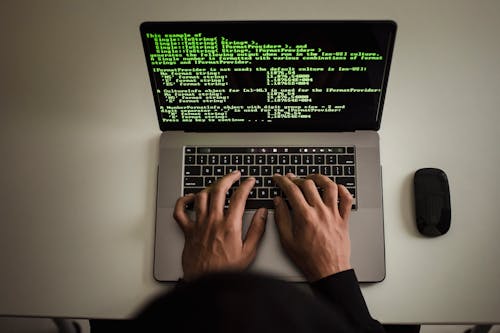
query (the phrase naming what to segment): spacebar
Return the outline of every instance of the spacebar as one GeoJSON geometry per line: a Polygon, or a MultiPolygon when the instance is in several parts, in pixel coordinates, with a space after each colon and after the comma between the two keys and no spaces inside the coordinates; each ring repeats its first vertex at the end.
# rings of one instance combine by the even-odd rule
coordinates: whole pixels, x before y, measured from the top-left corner
{"type": "Polygon", "coordinates": [[[274,209],[274,204],[272,199],[266,200],[254,200],[250,199],[246,201],[245,209],[254,209],[263,208],[274,209]]]}

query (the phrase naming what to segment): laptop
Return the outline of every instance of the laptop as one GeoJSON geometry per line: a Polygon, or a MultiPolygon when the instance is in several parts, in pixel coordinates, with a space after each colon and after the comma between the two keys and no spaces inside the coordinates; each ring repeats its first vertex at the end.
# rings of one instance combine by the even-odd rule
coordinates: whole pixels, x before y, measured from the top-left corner
{"type": "MultiPolygon", "coordinates": [[[[314,173],[320,173],[347,187],[355,198],[349,226],[352,246],[351,262],[360,282],[379,282],[385,278],[385,253],[381,171],[378,130],[380,126],[396,30],[395,21],[210,21],[206,22],[143,22],[140,29],[161,134],[160,139],[155,237],[154,278],[160,281],[175,281],[182,277],[181,256],[185,238],[172,216],[176,200],[185,194],[199,191],[233,170],[240,170],[243,178],[251,176],[256,178],[256,184],[247,201],[243,219],[244,235],[255,210],[260,207],[270,208],[266,231],[250,270],[265,273],[290,281],[304,281],[303,277],[284,253],[274,221],[272,198],[281,194],[272,181],[272,174],[292,172],[301,177],[314,173]]],[[[226,203],[230,203],[231,188],[226,203]]]]}

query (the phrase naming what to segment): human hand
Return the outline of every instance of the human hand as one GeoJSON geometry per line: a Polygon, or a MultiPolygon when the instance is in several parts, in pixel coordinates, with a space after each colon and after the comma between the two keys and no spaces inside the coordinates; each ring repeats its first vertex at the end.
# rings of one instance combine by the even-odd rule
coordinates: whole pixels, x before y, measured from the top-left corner
{"type": "Polygon", "coordinates": [[[275,218],[278,228],[282,245],[284,249],[296,265],[310,282],[316,281],[322,278],[351,268],[350,259],[351,250],[348,225],[353,199],[348,190],[343,186],[335,183],[327,177],[319,174],[310,175],[305,179],[300,179],[291,174],[286,176],[274,175],[273,179],[286,195],[292,208],[291,212],[282,197],[275,197],[275,218]],[[316,187],[320,187],[323,191],[322,196],[316,187]],[[340,203],[336,204],[340,198],[340,203]]]}
{"type": "Polygon", "coordinates": [[[256,255],[257,247],[264,232],[267,218],[267,209],[263,208],[256,211],[252,219],[251,224],[244,240],[242,240],[242,219],[247,198],[255,183],[255,179],[251,177],[243,182],[232,194],[228,210],[224,212],[224,206],[226,193],[235,182],[239,180],[241,175],[239,170],[227,175],[211,186],[198,193],[178,198],[174,212],[174,218],[178,223],[185,235],[185,243],[182,258],[182,263],[185,280],[191,280],[207,272],[223,270],[243,270],[248,267],[256,255]],[[184,206],[193,202],[196,216],[194,221],[188,216],[184,206]]]}

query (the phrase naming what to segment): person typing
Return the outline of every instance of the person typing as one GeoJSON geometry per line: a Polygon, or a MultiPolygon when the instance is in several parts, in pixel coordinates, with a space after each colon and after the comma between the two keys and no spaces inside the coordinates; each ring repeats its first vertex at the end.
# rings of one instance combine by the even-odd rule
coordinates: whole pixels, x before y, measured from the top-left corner
{"type": "Polygon", "coordinates": [[[351,245],[349,235],[349,220],[353,199],[346,187],[336,184],[329,178],[320,174],[312,174],[300,179],[292,174],[283,175],[275,174],[272,179],[284,195],[274,197],[274,216],[283,249],[309,282],[312,292],[272,277],[248,272],[248,268],[258,254],[259,245],[266,228],[268,208],[261,208],[256,210],[246,235],[242,237],[242,220],[246,201],[255,183],[255,178],[249,177],[232,193],[229,206],[225,209],[226,193],[241,177],[240,171],[234,171],[210,186],[195,194],[191,193],[178,199],[173,216],[186,237],[182,256],[183,278],[172,291],[154,301],[139,313],[135,322],[141,329],[147,327],[152,331],[194,332],[205,331],[230,332],[384,332],[383,326],[371,317],[359,287],[355,273],[350,264],[351,245]],[[189,204],[194,208],[194,217],[185,209],[189,204]]]}

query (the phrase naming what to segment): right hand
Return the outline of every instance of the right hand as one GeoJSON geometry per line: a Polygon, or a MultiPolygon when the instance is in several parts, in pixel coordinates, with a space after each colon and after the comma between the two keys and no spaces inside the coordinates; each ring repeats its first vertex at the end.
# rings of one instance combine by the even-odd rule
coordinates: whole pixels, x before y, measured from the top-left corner
{"type": "Polygon", "coordinates": [[[322,278],[351,268],[350,259],[351,248],[349,234],[349,220],[353,199],[348,190],[343,186],[335,183],[327,177],[319,174],[309,175],[304,179],[296,178],[292,173],[286,176],[276,175],[272,178],[285,194],[292,208],[291,212],[284,200],[280,196],[274,198],[275,210],[275,218],[278,228],[282,245],[285,251],[296,265],[303,273],[309,282],[317,281],[322,278]],[[322,196],[318,191],[317,186],[323,190],[322,196]]]}

